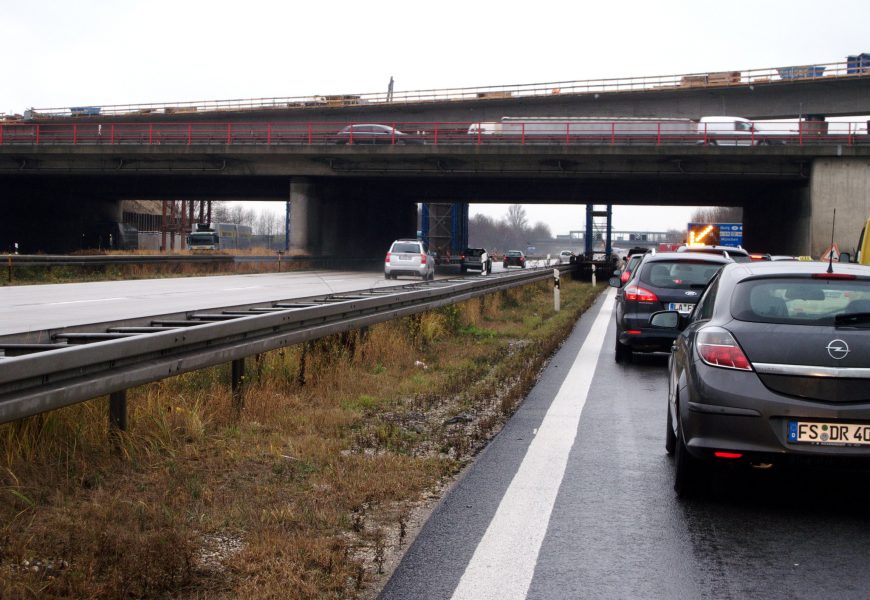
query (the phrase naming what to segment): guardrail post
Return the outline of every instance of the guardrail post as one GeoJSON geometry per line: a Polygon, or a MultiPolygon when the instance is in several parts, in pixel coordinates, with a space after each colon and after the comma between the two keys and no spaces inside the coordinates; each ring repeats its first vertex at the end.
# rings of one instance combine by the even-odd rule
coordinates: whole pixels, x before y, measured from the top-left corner
{"type": "Polygon", "coordinates": [[[299,370],[297,376],[297,384],[301,387],[305,385],[305,372],[306,360],[310,345],[310,342],[303,342],[299,362],[299,370]]]}
{"type": "Polygon", "coordinates": [[[114,432],[127,430],[127,394],[125,389],[120,391],[114,392],[109,395],[109,420],[110,434],[114,432]]]}
{"type": "Polygon", "coordinates": [[[243,383],[245,368],[245,361],[243,357],[242,359],[233,360],[231,364],[231,382],[233,409],[236,414],[240,413],[243,406],[243,383]]]}
{"type": "Polygon", "coordinates": [[[8,282],[12,284],[13,278],[13,274],[12,255],[8,256],[8,282]]]}

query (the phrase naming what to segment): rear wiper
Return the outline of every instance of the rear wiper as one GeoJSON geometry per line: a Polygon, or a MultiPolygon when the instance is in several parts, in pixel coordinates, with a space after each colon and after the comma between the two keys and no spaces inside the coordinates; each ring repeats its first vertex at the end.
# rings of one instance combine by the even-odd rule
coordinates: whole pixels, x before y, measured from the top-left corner
{"type": "Polygon", "coordinates": [[[847,313],[836,315],[834,321],[835,327],[866,327],[870,326],[870,312],[863,312],[859,313],[847,313]]]}

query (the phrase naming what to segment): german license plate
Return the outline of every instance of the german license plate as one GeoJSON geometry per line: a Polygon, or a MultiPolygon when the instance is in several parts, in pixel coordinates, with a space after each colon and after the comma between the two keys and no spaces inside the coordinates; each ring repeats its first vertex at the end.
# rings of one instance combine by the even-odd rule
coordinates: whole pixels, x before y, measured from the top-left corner
{"type": "Polygon", "coordinates": [[[695,304],[689,303],[669,303],[668,310],[674,310],[679,312],[682,314],[689,314],[694,308],[695,304]]]}
{"type": "Polygon", "coordinates": [[[870,445],[870,424],[838,423],[809,422],[805,421],[789,420],[788,425],[788,441],[794,443],[804,443],[822,445],[848,445],[853,446],[870,445]]]}

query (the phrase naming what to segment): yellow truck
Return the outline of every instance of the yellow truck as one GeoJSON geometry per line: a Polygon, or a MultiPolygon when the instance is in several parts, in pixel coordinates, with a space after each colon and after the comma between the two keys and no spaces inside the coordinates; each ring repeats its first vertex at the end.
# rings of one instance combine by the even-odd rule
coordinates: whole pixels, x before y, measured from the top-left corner
{"type": "Polygon", "coordinates": [[[842,262],[851,262],[852,260],[859,264],[866,265],[870,265],[870,218],[868,218],[861,231],[856,249],[856,255],[853,260],[847,253],[841,253],[840,260],[842,262]]]}

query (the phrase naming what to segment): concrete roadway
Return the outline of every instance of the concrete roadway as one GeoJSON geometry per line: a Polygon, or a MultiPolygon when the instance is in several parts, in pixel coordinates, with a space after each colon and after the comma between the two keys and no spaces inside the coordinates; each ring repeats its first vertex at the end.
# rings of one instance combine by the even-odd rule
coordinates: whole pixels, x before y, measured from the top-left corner
{"type": "MultiPolygon", "coordinates": [[[[0,287],[0,336],[87,324],[222,307],[402,285],[420,282],[417,278],[403,276],[396,280],[384,280],[383,272],[298,271],[280,273],[194,277],[0,287]]],[[[436,275],[436,279],[459,277],[455,268],[436,275]]],[[[493,264],[493,272],[503,271],[501,264],[493,264]]],[[[469,272],[468,277],[480,276],[474,272],[469,272]]],[[[530,263],[536,267],[544,261],[530,263]]]]}
{"type": "Polygon", "coordinates": [[[769,471],[721,474],[707,495],[691,501],[678,501],[672,488],[673,462],[664,452],[667,356],[638,356],[632,365],[617,365],[614,360],[613,293],[610,289],[580,321],[513,418],[440,502],[383,590],[380,599],[438,599],[711,598],[866,598],[870,593],[870,570],[866,569],[869,526],[865,503],[870,488],[866,475],[838,473],[779,474],[769,471]]]}
{"type": "Polygon", "coordinates": [[[402,285],[419,281],[409,277],[387,282],[381,272],[304,271],[266,274],[234,275],[19,286],[0,288],[0,336],[11,334],[147,316],[312,296],[380,287],[402,285]]]}

